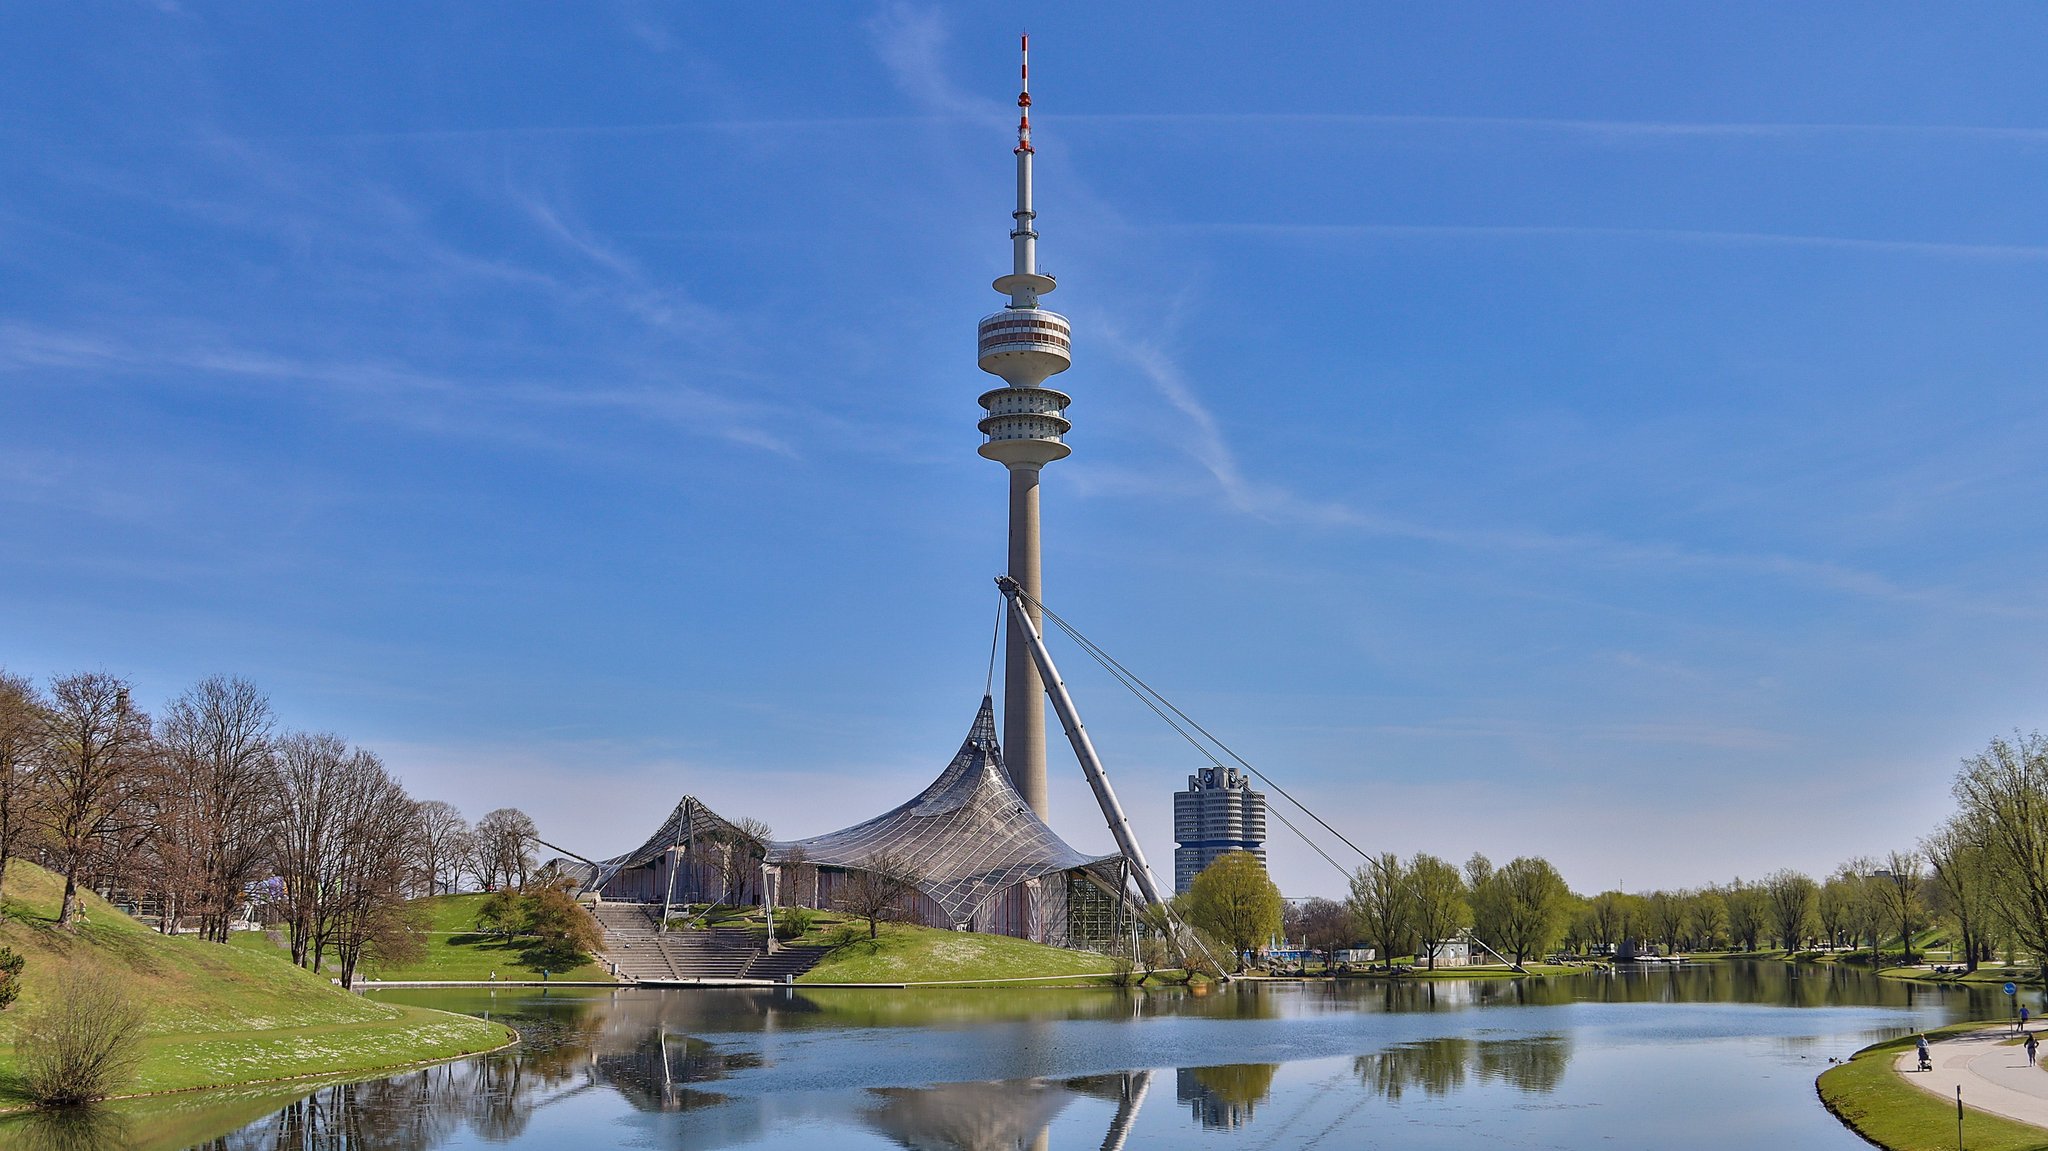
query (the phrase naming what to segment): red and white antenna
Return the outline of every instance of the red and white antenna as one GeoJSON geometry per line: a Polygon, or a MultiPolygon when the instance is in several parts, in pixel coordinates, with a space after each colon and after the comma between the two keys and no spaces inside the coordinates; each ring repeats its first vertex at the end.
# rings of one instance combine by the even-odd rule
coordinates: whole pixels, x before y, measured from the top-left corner
{"type": "Polygon", "coordinates": [[[1029,153],[1034,150],[1031,143],[1029,113],[1031,102],[1029,91],[1028,64],[1029,38],[1027,33],[1021,37],[1022,60],[1020,69],[1021,87],[1018,99],[1018,106],[1020,110],[1020,120],[1018,128],[1018,143],[1016,151],[1020,153],[1029,153]]]}

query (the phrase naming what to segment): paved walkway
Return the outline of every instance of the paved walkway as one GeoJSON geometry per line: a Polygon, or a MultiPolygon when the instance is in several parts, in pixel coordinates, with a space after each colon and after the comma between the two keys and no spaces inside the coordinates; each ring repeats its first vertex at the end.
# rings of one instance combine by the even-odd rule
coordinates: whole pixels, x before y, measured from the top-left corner
{"type": "MultiPolygon", "coordinates": [[[[1909,1047],[1895,1060],[1895,1069],[1910,1083],[1952,1102],[1960,1085],[1965,1106],[2048,1129],[2048,1067],[2029,1067],[2023,1046],[2002,1042],[2015,1036],[2009,1028],[1997,1027],[1932,1043],[1933,1071],[1919,1072],[1917,1051],[1909,1047]]],[[[2048,1033],[2036,1031],[2044,1040],[2041,1053],[2043,1065],[2048,1065],[2048,1033]]]]}

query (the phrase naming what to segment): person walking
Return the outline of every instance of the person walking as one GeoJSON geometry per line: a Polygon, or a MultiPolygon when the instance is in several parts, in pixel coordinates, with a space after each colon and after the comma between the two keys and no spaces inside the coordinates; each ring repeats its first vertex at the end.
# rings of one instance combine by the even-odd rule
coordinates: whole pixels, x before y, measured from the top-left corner
{"type": "Polygon", "coordinates": [[[1932,1067],[1931,1055],[1927,1038],[1923,1033],[1916,1037],[1916,1043],[1919,1069],[1923,1071],[1931,1071],[1932,1067]]]}
{"type": "Polygon", "coordinates": [[[2037,1035],[2029,1031],[2024,1043],[2028,1065],[2032,1066],[2036,1064],[2039,1043],[2037,1035]]]}

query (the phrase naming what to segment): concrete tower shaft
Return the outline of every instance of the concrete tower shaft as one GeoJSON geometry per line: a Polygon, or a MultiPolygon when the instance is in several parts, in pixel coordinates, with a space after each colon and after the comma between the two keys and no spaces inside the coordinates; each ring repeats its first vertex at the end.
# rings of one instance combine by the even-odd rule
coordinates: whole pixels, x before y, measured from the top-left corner
{"type": "MultiPolygon", "coordinates": [[[[1055,280],[1037,270],[1030,108],[1027,35],[1024,40],[1016,164],[1016,208],[1012,214],[1012,270],[992,283],[996,291],[1010,297],[1006,308],[982,318],[977,326],[977,363],[981,370],[1000,377],[1004,384],[978,397],[986,415],[976,425],[986,438],[978,454],[1004,464],[1010,472],[1008,574],[1027,592],[1029,605],[1042,600],[1039,483],[1041,467],[1070,453],[1062,438],[1072,426],[1064,414],[1071,397],[1044,385],[1047,378],[1069,368],[1071,325],[1064,316],[1041,307],[1039,298],[1057,288],[1055,280]]],[[[1011,620],[1006,643],[1002,745],[1005,763],[1015,788],[1042,820],[1049,817],[1046,774],[1045,691],[1021,629],[1011,620]]],[[[1042,624],[1033,605],[1034,625],[1042,624]]]]}

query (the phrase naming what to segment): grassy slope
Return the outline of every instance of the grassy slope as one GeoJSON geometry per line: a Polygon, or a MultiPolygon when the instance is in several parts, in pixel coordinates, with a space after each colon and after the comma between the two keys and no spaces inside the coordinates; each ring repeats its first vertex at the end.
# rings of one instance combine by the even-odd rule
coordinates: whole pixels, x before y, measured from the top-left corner
{"type": "Polygon", "coordinates": [[[76,962],[109,970],[149,1008],[144,1061],[131,1091],[149,1092],[317,1074],[354,1072],[467,1054],[500,1046],[513,1037],[503,1026],[463,1016],[376,1003],[339,990],[327,981],[266,954],[156,934],[95,897],[86,895],[84,921],[68,932],[53,926],[62,889],[57,876],[16,860],[9,865],[0,942],[26,957],[21,999],[0,1017],[0,1105],[20,1101],[13,1073],[13,1044],[24,1019],[44,1005],[57,969],[76,962]]]}
{"type": "MultiPolygon", "coordinates": [[[[1906,1082],[1894,1069],[1895,1058],[1915,1042],[1910,1034],[1857,1051],[1850,1061],[1829,1069],[1816,1082],[1820,1097],[1830,1110],[1865,1138],[1890,1151],[1952,1151],[1956,1141],[1955,1104],[1906,1082]]],[[[2048,1131],[1977,1111],[1970,1111],[1964,1123],[1965,1145],[1973,1151],[2041,1151],[2048,1148],[2048,1131]]],[[[1928,1033],[1935,1037],[1981,1028],[1982,1022],[1955,1025],[1928,1033]]]]}
{"type": "Polygon", "coordinates": [[[1111,972],[1111,962],[1101,955],[1046,946],[1005,936],[960,932],[901,924],[883,924],[878,939],[869,941],[862,926],[857,937],[839,944],[819,965],[797,979],[799,983],[902,983],[1054,977],[1099,977],[1111,972]]]}
{"type": "MultiPolygon", "coordinates": [[[[518,938],[507,940],[476,932],[476,913],[486,896],[479,894],[434,897],[416,901],[427,913],[429,924],[425,955],[417,962],[400,967],[385,967],[367,962],[360,973],[364,979],[400,981],[486,981],[495,973],[498,980],[525,981],[542,979],[541,969],[527,964],[522,957],[531,940],[518,938]]],[[[567,980],[612,981],[603,966],[593,962],[567,972],[552,972],[550,978],[567,980]]],[[[281,948],[254,932],[236,937],[236,946],[276,954],[281,948]]]]}

